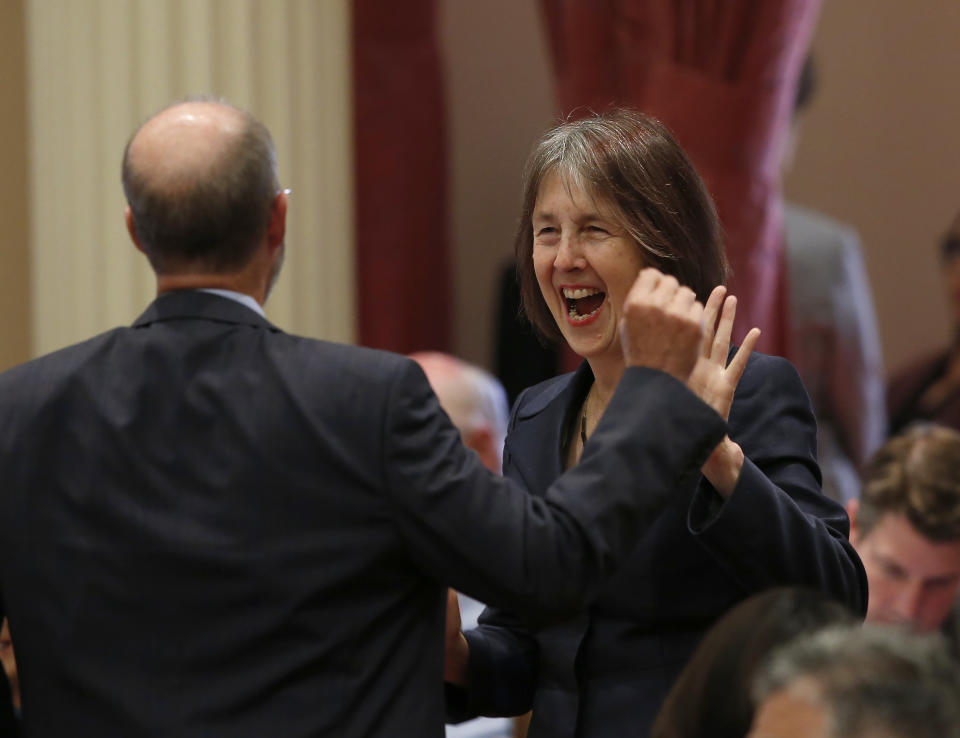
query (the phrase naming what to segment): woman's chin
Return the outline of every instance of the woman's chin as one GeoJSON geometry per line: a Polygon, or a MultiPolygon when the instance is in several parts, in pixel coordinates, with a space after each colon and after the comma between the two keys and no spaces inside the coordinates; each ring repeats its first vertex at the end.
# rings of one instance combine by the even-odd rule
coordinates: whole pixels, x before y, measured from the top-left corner
{"type": "Polygon", "coordinates": [[[565,336],[568,346],[575,354],[589,361],[604,359],[622,359],[622,350],[617,335],[612,338],[596,336],[590,339],[568,333],[565,336]]]}

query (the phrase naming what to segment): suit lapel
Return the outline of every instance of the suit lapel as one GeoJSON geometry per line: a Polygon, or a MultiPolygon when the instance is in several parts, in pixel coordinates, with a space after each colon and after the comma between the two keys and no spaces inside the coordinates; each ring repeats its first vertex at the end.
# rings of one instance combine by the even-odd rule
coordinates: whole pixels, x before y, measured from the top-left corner
{"type": "Polygon", "coordinates": [[[527,490],[532,494],[543,496],[548,488],[564,471],[565,431],[570,426],[572,415],[577,413],[593,380],[592,372],[584,361],[574,373],[559,377],[523,404],[517,411],[517,421],[506,441],[513,465],[523,479],[527,490]]]}

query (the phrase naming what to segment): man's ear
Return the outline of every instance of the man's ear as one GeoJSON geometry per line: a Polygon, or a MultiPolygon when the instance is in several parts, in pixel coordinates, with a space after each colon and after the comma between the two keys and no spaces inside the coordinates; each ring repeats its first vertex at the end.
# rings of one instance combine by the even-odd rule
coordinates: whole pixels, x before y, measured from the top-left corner
{"type": "Polygon", "coordinates": [[[124,217],[127,230],[130,237],[135,246],[141,253],[145,253],[144,249],[137,235],[131,209],[129,205],[126,205],[124,212],[124,217]]]}
{"type": "Polygon", "coordinates": [[[272,250],[282,245],[285,237],[285,228],[287,208],[287,190],[281,190],[276,196],[274,200],[267,232],[268,240],[268,246],[272,250]]]}
{"type": "Polygon", "coordinates": [[[859,499],[853,498],[846,503],[845,508],[850,521],[850,541],[855,547],[859,540],[858,514],[859,510],[859,499]]]}

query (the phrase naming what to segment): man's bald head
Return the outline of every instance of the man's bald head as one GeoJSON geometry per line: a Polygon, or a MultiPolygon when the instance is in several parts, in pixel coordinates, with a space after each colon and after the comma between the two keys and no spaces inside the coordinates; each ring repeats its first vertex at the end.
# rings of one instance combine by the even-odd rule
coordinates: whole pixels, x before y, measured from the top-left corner
{"type": "Polygon", "coordinates": [[[184,271],[218,273],[235,271],[247,263],[266,233],[277,188],[275,149],[268,130],[248,113],[220,102],[194,101],[169,106],[143,124],[128,142],[124,155],[122,177],[136,239],[159,275],[184,271]]]}
{"type": "Polygon", "coordinates": [[[497,379],[482,369],[450,355],[438,352],[427,351],[414,353],[409,356],[419,363],[440,402],[441,406],[461,433],[465,445],[477,452],[483,462],[491,471],[501,472],[504,439],[507,431],[509,410],[505,391],[497,379]]]}

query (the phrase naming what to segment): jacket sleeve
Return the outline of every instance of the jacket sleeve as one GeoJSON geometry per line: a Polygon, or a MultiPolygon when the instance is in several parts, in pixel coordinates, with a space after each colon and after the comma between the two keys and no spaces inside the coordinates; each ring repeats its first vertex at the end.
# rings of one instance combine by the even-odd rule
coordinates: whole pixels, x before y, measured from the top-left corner
{"type": "Polygon", "coordinates": [[[478,716],[503,717],[522,715],[531,709],[538,676],[539,647],[528,627],[519,617],[503,609],[487,608],[481,616],[478,627],[465,632],[470,651],[468,666],[468,689],[446,684],[447,704],[447,722],[457,722],[478,716]]]}
{"type": "Polygon", "coordinates": [[[483,468],[475,454],[463,447],[458,433],[441,410],[419,366],[407,361],[392,385],[384,426],[384,476],[400,536],[411,558],[436,579],[482,602],[516,611],[527,618],[554,618],[583,608],[627,554],[668,499],[678,474],[705,459],[727,431],[724,421],[680,382],[659,371],[628,368],[580,463],[554,483],[543,498],[531,496],[518,483],[494,475],[483,468]],[[651,483],[640,491],[634,482],[638,459],[651,468],[651,483]]]}
{"type": "MultiPolygon", "coordinates": [[[[12,700],[11,690],[9,682],[4,670],[0,667],[0,736],[13,736],[17,735],[17,731],[16,720],[12,700]]],[[[0,627],[6,615],[5,607],[2,594],[2,590],[0,590],[0,627]]]]}
{"type": "Polygon", "coordinates": [[[690,530],[724,570],[750,592],[780,585],[803,585],[827,592],[863,615],[866,611],[867,583],[862,563],[848,540],[849,521],[843,507],[822,494],[816,458],[816,424],[808,398],[796,370],[784,359],[754,354],[739,385],[729,419],[731,439],[740,444],[746,458],[737,486],[725,502],[703,478],[691,502],[688,519],[690,530]]]}
{"type": "MultiPolygon", "coordinates": [[[[531,709],[537,681],[539,654],[539,647],[536,639],[526,624],[514,614],[504,609],[487,607],[480,616],[478,626],[464,633],[469,647],[470,657],[468,663],[468,689],[446,684],[446,720],[455,723],[481,715],[494,717],[522,715],[531,709]]],[[[517,478],[510,447],[505,445],[503,460],[503,476],[509,479],[517,478]]],[[[512,432],[517,422],[517,410],[523,406],[528,391],[524,391],[518,398],[511,416],[508,433],[512,432]]]]}
{"type": "Polygon", "coordinates": [[[18,729],[16,714],[14,710],[10,693],[11,692],[8,680],[5,674],[0,669],[0,735],[5,736],[16,736],[18,729]]]}

